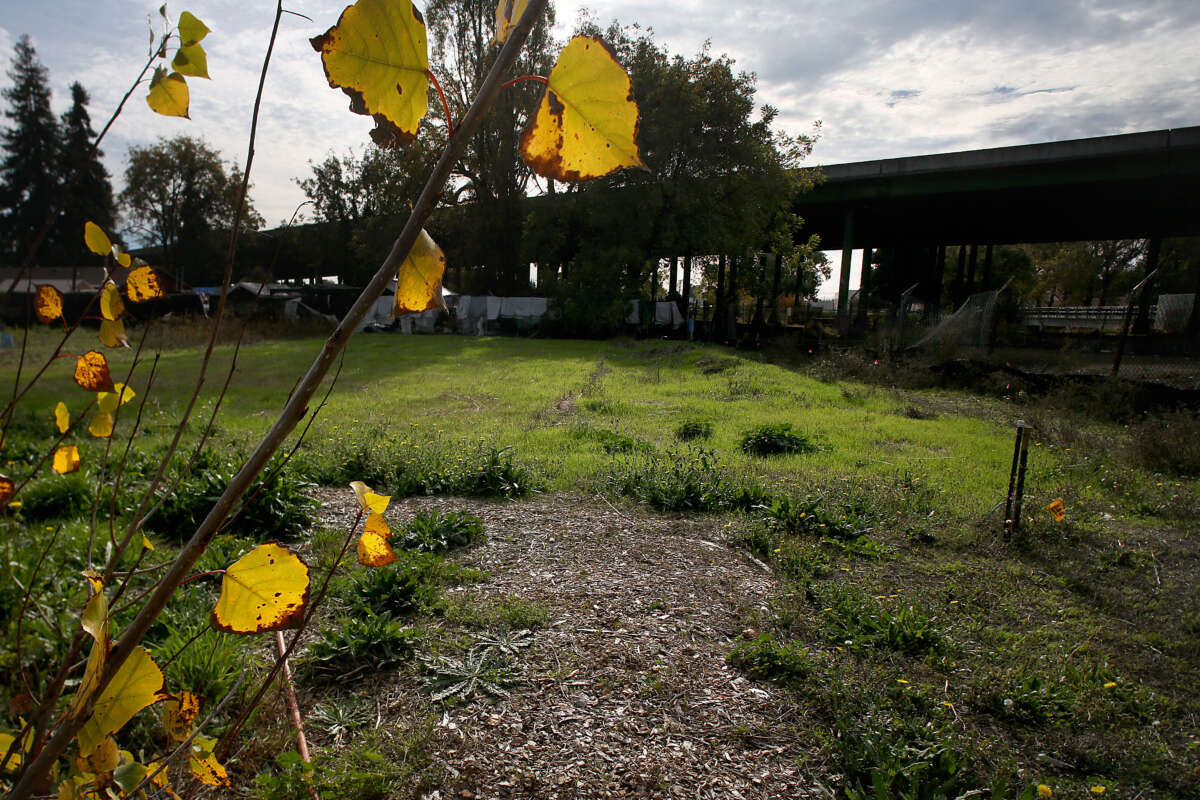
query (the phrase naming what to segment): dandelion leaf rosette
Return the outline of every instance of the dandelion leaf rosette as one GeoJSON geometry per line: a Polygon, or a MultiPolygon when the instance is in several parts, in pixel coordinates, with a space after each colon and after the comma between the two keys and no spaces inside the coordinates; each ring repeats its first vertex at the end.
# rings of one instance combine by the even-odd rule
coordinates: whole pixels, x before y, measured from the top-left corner
{"type": "Polygon", "coordinates": [[[164,297],[166,293],[162,287],[162,283],[156,271],[148,266],[142,266],[131,271],[127,276],[125,285],[128,297],[132,302],[139,303],[164,297]]]}
{"type": "Polygon", "coordinates": [[[78,737],[80,753],[92,754],[105,738],[120,730],[136,713],[163,698],[164,677],[162,672],[146,650],[140,646],[134,649],[108,685],[95,701],[92,714],[80,730],[78,737]]]}
{"type": "Polygon", "coordinates": [[[445,309],[442,287],[442,279],[446,265],[445,254],[423,228],[399,270],[394,300],[394,313],[398,315],[445,309]]]}
{"type": "Polygon", "coordinates": [[[309,42],[320,55],[329,86],[340,89],[351,98],[350,110],[355,113],[372,116],[376,123],[371,137],[380,147],[397,147],[416,138],[420,121],[428,111],[428,49],[425,22],[411,0],[360,0],[344,10],[337,24],[309,42]]]}
{"type": "Polygon", "coordinates": [[[624,167],[646,167],[640,156],[636,140],[640,114],[634,100],[629,76],[617,62],[610,48],[596,36],[574,36],[562,51],[548,79],[547,87],[537,111],[524,132],[521,141],[522,157],[541,176],[572,182],[598,178],[624,167]]]}
{"type": "Polygon", "coordinates": [[[226,632],[250,634],[287,628],[298,624],[308,601],[310,580],[308,567],[298,555],[285,546],[272,542],[257,546],[227,569],[223,578],[220,595],[211,617],[213,627],[226,632]]]}
{"type": "Polygon", "coordinates": [[[50,285],[38,285],[34,301],[34,310],[38,320],[43,323],[48,323],[61,318],[63,313],[63,295],[58,289],[50,285]]]}

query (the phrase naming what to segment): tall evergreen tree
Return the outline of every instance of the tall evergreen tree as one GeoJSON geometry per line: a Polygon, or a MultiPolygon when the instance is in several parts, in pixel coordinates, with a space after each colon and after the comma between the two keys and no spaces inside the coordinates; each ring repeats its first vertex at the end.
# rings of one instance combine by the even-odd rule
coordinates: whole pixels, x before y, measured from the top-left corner
{"type": "MultiPolygon", "coordinates": [[[[58,190],[57,170],[60,142],[57,122],[51,110],[47,69],[38,61],[35,49],[29,37],[25,34],[17,42],[9,76],[12,85],[1,93],[10,106],[4,111],[9,123],[0,137],[0,148],[5,153],[0,165],[0,258],[9,263],[18,261],[52,209],[58,190]]],[[[38,262],[45,264],[59,263],[66,255],[52,248],[40,251],[38,262]]]]}
{"type": "Polygon", "coordinates": [[[53,248],[65,253],[72,264],[78,263],[87,256],[82,236],[85,221],[91,220],[109,233],[114,229],[115,207],[110,174],[101,162],[102,151],[92,149],[92,144],[96,137],[87,108],[90,98],[84,87],[79,82],[71,84],[72,104],[69,110],[62,115],[60,123],[62,133],[61,174],[63,180],[68,181],[78,173],[70,201],[55,226],[53,248]]]}

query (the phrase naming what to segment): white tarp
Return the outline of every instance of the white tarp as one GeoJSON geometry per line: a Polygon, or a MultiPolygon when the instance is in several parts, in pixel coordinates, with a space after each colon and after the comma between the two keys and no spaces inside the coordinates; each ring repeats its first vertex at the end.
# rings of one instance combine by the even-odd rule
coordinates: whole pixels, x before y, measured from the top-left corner
{"type": "MultiPolygon", "coordinates": [[[[685,320],[676,303],[672,301],[659,301],[654,304],[654,318],[653,325],[660,327],[668,326],[675,329],[681,328],[685,320]]],[[[641,304],[649,302],[632,300],[629,306],[629,312],[625,320],[628,324],[635,325],[641,324],[640,312],[641,304]]]]}
{"type": "Polygon", "coordinates": [[[378,298],[374,304],[364,317],[363,321],[356,330],[361,331],[368,325],[373,324],[384,326],[390,326],[395,319],[393,311],[395,297],[391,295],[385,295],[378,298]]]}
{"type": "Polygon", "coordinates": [[[501,299],[501,306],[499,314],[500,318],[527,318],[540,319],[547,312],[548,302],[546,298],[530,297],[507,297],[501,299]]]}

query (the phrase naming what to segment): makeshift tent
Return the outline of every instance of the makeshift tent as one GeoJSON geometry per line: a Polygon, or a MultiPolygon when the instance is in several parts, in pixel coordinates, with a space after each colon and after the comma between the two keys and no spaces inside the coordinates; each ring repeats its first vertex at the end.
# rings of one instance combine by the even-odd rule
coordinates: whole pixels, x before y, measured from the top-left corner
{"type": "MultiPolygon", "coordinates": [[[[684,323],[684,318],[676,303],[671,301],[658,301],[653,304],[653,326],[658,327],[670,327],[674,329],[680,328],[684,323]]],[[[630,304],[626,322],[632,325],[642,325],[641,311],[643,307],[652,305],[647,301],[632,300],[630,304]]]]}

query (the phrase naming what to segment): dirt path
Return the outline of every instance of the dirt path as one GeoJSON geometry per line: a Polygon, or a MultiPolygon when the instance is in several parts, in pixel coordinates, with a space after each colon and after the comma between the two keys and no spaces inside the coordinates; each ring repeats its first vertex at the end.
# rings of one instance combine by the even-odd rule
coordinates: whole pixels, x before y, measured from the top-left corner
{"type": "MultiPolygon", "coordinates": [[[[743,631],[746,609],[764,608],[776,585],[770,574],[745,557],[716,542],[720,524],[712,520],[676,519],[618,510],[594,498],[559,496],[502,504],[453,499],[415,499],[394,503],[388,515],[402,521],[420,508],[468,510],[484,519],[489,541],[457,558],[490,573],[488,581],[456,590],[484,603],[518,597],[549,609],[549,621],[519,658],[521,680],[508,700],[476,701],[442,711],[433,744],[434,761],[450,777],[427,798],[800,798],[819,794],[795,737],[788,735],[796,705],[780,688],[750,681],[727,664],[724,658],[743,631]]],[[[328,522],[340,521],[352,511],[343,490],[323,495],[328,522]]]]}

